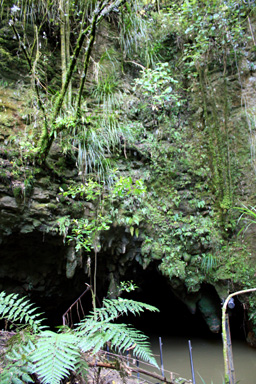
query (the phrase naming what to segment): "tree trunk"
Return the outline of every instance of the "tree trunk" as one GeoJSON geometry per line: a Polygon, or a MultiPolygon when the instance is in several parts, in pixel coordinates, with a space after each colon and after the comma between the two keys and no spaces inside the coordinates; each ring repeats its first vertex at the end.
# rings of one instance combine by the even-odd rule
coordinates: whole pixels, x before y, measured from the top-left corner
{"type": "MultiPolygon", "coordinates": [[[[60,27],[61,49],[61,56],[62,78],[62,88],[64,85],[66,80],[67,72],[67,68],[70,61],[70,34],[69,11],[69,6],[70,8],[69,0],[59,0],[60,20],[60,27]]],[[[65,101],[66,106],[68,109],[71,105],[72,87],[71,80],[68,85],[65,101]]]]}
{"type": "MultiPolygon", "coordinates": [[[[51,121],[51,130],[48,136],[42,135],[39,142],[38,153],[39,157],[42,162],[46,160],[52,144],[58,132],[56,125],[56,120],[59,115],[61,109],[73,75],[77,62],[79,55],[86,37],[88,37],[91,42],[87,47],[86,53],[91,52],[95,36],[95,29],[104,16],[105,16],[111,12],[113,8],[118,7],[126,0],[115,0],[109,6],[107,0],[102,0],[98,2],[94,12],[93,19],[97,21],[88,26],[84,23],[81,29],[75,48],[74,52],[70,60],[67,64],[66,76],[60,92],[55,102],[53,109],[53,113],[51,121]]],[[[85,63],[84,70],[87,74],[88,63],[90,55],[86,54],[86,59],[87,63],[85,63]]],[[[80,88],[80,93],[82,93],[83,86],[85,79],[84,79],[80,88]]]]}

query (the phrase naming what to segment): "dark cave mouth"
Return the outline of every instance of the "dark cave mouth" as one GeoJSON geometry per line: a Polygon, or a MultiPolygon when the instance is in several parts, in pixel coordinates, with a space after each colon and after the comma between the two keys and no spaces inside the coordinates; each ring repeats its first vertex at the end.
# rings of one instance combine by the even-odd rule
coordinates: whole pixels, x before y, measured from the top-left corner
{"type": "MultiPolygon", "coordinates": [[[[38,233],[38,236],[22,235],[13,236],[13,241],[2,245],[0,287],[8,293],[15,292],[22,296],[27,295],[29,299],[39,307],[39,311],[44,313],[43,317],[46,318],[46,324],[53,328],[62,324],[62,316],[77,299],[86,288],[85,284],[89,280],[83,269],[77,269],[73,279],[67,279],[65,275],[65,258],[63,257],[65,250],[62,239],[50,237],[51,243],[46,234],[42,243],[42,234],[38,233]],[[31,285],[27,282],[31,278],[31,285]]],[[[152,262],[145,270],[137,264],[132,263],[120,280],[128,281],[132,280],[140,288],[124,297],[147,303],[156,307],[161,311],[157,313],[145,312],[138,316],[129,316],[122,320],[147,334],[155,334],[170,335],[209,337],[221,337],[220,333],[214,334],[210,331],[199,309],[193,315],[188,308],[173,291],[167,279],[159,272],[157,262],[152,262]]],[[[244,312],[240,302],[235,300],[236,307],[229,311],[232,336],[245,339],[244,324],[244,312]]],[[[99,268],[98,287],[100,302],[106,294],[109,283],[106,272],[108,269],[107,260],[104,256],[101,261],[101,267],[99,268]]],[[[81,300],[84,313],[88,314],[92,308],[92,301],[89,291],[81,300]]],[[[210,292],[221,316],[221,304],[215,289],[211,286],[204,285],[204,289],[210,292]]],[[[79,319],[74,308],[73,319],[73,324],[77,323],[79,319]]]]}
{"type": "MultiPolygon", "coordinates": [[[[197,303],[195,314],[191,312],[188,307],[175,293],[168,282],[168,280],[160,274],[156,268],[152,268],[147,271],[142,272],[140,280],[142,283],[139,290],[132,293],[129,297],[135,300],[141,301],[157,307],[160,312],[156,313],[147,312],[136,318],[129,317],[129,321],[139,329],[143,331],[147,334],[156,334],[160,337],[159,333],[167,336],[198,337],[202,337],[212,339],[217,339],[221,338],[221,318],[222,304],[218,295],[214,287],[207,284],[202,285],[200,292],[206,293],[212,298],[220,324],[219,332],[216,333],[211,331],[200,309],[200,307],[197,303]]],[[[243,306],[239,300],[235,297],[235,308],[226,310],[229,315],[231,334],[232,338],[241,339],[245,340],[246,336],[245,323],[245,315],[243,306]]]]}
{"type": "MultiPolygon", "coordinates": [[[[202,314],[198,308],[195,313],[191,313],[187,306],[176,296],[165,278],[155,269],[152,268],[147,271],[143,270],[133,275],[133,281],[139,288],[128,294],[122,295],[124,297],[149,304],[158,308],[159,312],[152,312],[146,311],[136,316],[131,315],[122,317],[121,321],[131,325],[148,335],[166,336],[193,337],[200,337],[212,339],[216,339],[221,338],[221,330],[217,333],[211,332],[202,314]]],[[[50,300],[40,303],[42,308],[47,308],[45,311],[48,318],[50,326],[54,327],[62,324],[62,316],[77,299],[80,295],[76,295],[68,300],[62,300],[57,307],[55,299],[50,309],[49,304],[50,300]]],[[[245,335],[243,323],[244,317],[242,306],[237,299],[235,308],[229,311],[232,337],[240,339],[245,339],[245,335]]],[[[81,300],[81,304],[85,313],[88,314],[92,308],[92,301],[90,292],[87,292],[81,300]]],[[[72,324],[79,322],[79,315],[82,319],[82,312],[77,305],[72,308],[72,324]],[[81,311],[77,317],[78,310],[81,311]]],[[[219,308],[220,322],[221,320],[221,304],[216,292],[212,286],[206,286],[206,288],[214,297],[216,304],[219,308]]],[[[130,274],[122,280],[130,280],[130,274]]],[[[85,284],[83,283],[81,294],[85,288],[85,284]]]]}
{"type": "Polygon", "coordinates": [[[149,335],[152,334],[171,336],[200,337],[220,337],[217,335],[212,333],[209,329],[198,308],[195,313],[191,313],[187,306],[177,297],[164,277],[156,271],[152,270],[150,271],[144,271],[142,275],[143,279],[139,290],[132,293],[129,297],[135,300],[147,303],[158,308],[160,312],[154,313],[148,311],[143,313],[138,317],[133,318],[132,315],[128,317],[129,322],[137,328],[149,335]]]}

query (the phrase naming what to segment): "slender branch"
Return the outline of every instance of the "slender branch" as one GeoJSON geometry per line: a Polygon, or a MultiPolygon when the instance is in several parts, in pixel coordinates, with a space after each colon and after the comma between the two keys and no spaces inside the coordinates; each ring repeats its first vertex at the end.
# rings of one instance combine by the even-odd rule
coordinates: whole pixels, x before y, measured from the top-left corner
{"type": "Polygon", "coordinates": [[[253,31],[252,28],[250,17],[248,15],[248,21],[251,34],[254,45],[255,47],[256,45],[256,44],[253,31]]]}
{"type": "Polygon", "coordinates": [[[142,65],[134,61],[128,60],[124,60],[124,62],[129,63],[131,63],[135,65],[140,67],[140,69],[141,67],[143,71],[144,70],[147,68],[142,65]]]}
{"type": "Polygon", "coordinates": [[[84,87],[88,70],[88,69],[90,58],[91,53],[96,36],[96,29],[98,22],[99,21],[115,7],[116,7],[120,6],[123,1],[124,0],[118,0],[113,3],[107,7],[106,6],[107,1],[102,1],[102,4],[99,5],[99,11],[94,13],[93,19],[91,25],[91,29],[90,36],[87,48],[85,57],[83,73],[80,85],[78,97],[76,110],[76,114],[77,118],[80,118],[81,108],[81,102],[82,94],[84,87]]]}
{"type": "Polygon", "coordinates": [[[77,103],[76,114],[79,119],[80,116],[81,100],[85,82],[88,70],[89,62],[91,53],[95,39],[96,35],[96,27],[98,16],[99,15],[94,15],[93,21],[91,26],[91,30],[89,42],[86,51],[83,73],[80,85],[77,103]]]}
{"type": "MultiPolygon", "coordinates": [[[[168,380],[164,377],[156,373],[145,370],[138,367],[134,368],[130,367],[125,368],[128,372],[141,373],[154,378],[166,384],[175,384],[175,382],[171,380],[171,381],[168,380]]],[[[120,367],[110,363],[98,362],[90,362],[88,363],[89,367],[96,367],[94,366],[105,368],[117,370],[121,369],[120,368],[120,367]]]]}
{"type": "Polygon", "coordinates": [[[30,58],[27,53],[26,47],[25,47],[23,42],[22,42],[15,26],[15,21],[13,17],[12,20],[12,24],[10,21],[11,26],[13,30],[17,40],[20,44],[24,55],[29,66],[29,69],[32,70],[32,63],[30,58]]]}
{"type": "MultiPolygon", "coordinates": [[[[42,28],[46,20],[48,15],[46,11],[45,13],[40,24],[38,28],[38,34],[40,34],[42,28]]],[[[30,51],[31,51],[30,54],[30,60],[32,60],[32,58],[35,46],[37,42],[36,36],[35,38],[30,51]]],[[[53,1],[52,3],[51,0],[48,0],[46,7],[46,8],[48,11],[49,12],[53,5],[53,1]]]]}

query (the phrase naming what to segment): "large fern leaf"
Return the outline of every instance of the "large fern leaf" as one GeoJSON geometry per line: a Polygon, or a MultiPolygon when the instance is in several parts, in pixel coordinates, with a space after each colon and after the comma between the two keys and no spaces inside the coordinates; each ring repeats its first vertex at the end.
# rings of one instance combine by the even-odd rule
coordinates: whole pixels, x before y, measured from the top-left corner
{"type": "Polygon", "coordinates": [[[20,298],[18,294],[11,294],[7,295],[4,291],[0,293],[0,319],[5,319],[13,322],[17,322],[21,323],[23,322],[27,325],[31,326],[31,327],[35,333],[39,332],[43,328],[42,323],[43,319],[40,319],[41,313],[34,312],[39,308],[34,307],[32,303],[27,299],[23,297],[20,298]]]}
{"type": "MultiPolygon", "coordinates": [[[[75,333],[56,333],[44,330],[36,310],[28,300],[23,298],[19,298],[16,294],[7,295],[3,291],[0,295],[0,318],[4,318],[12,321],[24,322],[30,325],[37,334],[36,339],[37,341],[35,345],[31,342],[28,345],[29,351],[13,348],[6,369],[1,373],[0,382],[4,384],[6,383],[19,384],[25,382],[30,382],[30,373],[36,372],[41,380],[42,384],[59,384],[61,380],[69,376],[70,372],[81,368],[81,351],[90,351],[95,354],[104,346],[106,342],[110,341],[115,349],[121,353],[132,346],[134,354],[140,358],[153,364],[157,365],[150,350],[148,341],[146,336],[135,329],[131,328],[124,324],[114,324],[112,321],[125,314],[132,313],[135,315],[145,310],[154,311],[158,311],[155,307],[142,303],[127,299],[105,300],[102,308],[98,308],[83,320],[77,327],[75,333]]],[[[87,371],[85,366],[83,372],[87,371]]]]}
{"type": "Polygon", "coordinates": [[[87,323],[82,332],[79,333],[80,340],[79,346],[83,352],[90,350],[94,354],[95,354],[104,347],[107,342],[110,342],[114,349],[119,353],[123,353],[129,348],[133,347],[133,354],[138,357],[156,366],[158,366],[152,354],[148,340],[148,337],[139,331],[125,324],[120,324],[112,323],[107,321],[97,322],[90,318],[87,323]]]}
{"type": "Polygon", "coordinates": [[[155,365],[157,364],[151,352],[147,338],[144,334],[133,328],[129,327],[125,324],[114,324],[112,321],[125,314],[131,313],[135,315],[145,310],[154,311],[158,311],[158,309],[152,306],[147,304],[126,299],[119,298],[119,299],[108,300],[104,299],[102,308],[97,308],[78,325],[77,329],[77,333],[81,340],[78,346],[84,351],[92,350],[93,353],[96,353],[103,348],[106,342],[111,342],[112,346],[119,352],[123,352],[134,345],[133,354],[138,357],[155,365]]]}
{"type": "Polygon", "coordinates": [[[49,331],[41,332],[36,351],[32,355],[32,360],[34,364],[35,371],[39,376],[43,384],[59,384],[61,380],[68,376],[71,371],[75,370],[80,354],[77,345],[77,338],[72,334],[60,334],[49,331]]]}

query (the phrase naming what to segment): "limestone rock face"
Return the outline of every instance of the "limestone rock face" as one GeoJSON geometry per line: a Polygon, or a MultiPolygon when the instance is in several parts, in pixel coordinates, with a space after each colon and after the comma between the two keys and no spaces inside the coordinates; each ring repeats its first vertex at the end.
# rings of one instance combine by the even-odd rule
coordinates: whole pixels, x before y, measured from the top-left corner
{"type": "Polygon", "coordinates": [[[213,296],[209,295],[202,295],[202,296],[198,302],[198,307],[202,314],[211,332],[215,333],[219,333],[221,330],[221,319],[220,306],[217,301],[213,296]]]}
{"type": "MultiPolygon", "coordinates": [[[[107,71],[115,65],[119,66],[117,73],[113,73],[113,86],[124,103],[110,118],[134,131],[134,138],[127,140],[119,136],[120,144],[112,160],[122,176],[133,178],[133,183],[142,179],[147,187],[146,198],[141,204],[140,196],[129,202],[129,194],[108,207],[109,212],[118,211],[119,220],[113,220],[108,231],[99,234],[97,241],[97,288],[102,296],[116,297],[119,293],[119,285],[122,280],[143,280],[144,272],[150,269],[167,281],[168,286],[193,314],[200,313],[212,332],[220,332],[220,302],[232,291],[249,282],[255,284],[255,228],[251,225],[243,240],[237,238],[239,214],[234,213],[233,206],[255,204],[256,139],[255,128],[255,107],[256,81],[254,49],[246,53],[240,63],[229,63],[224,73],[219,62],[213,62],[204,75],[207,79],[203,93],[196,67],[191,75],[184,74],[177,68],[184,61],[180,51],[182,44],[171,51],[176,43],[176,32],[168,34],[166,52],[177,52],[178,61],[168,56],[165,63],[172,61],[174,94],[180,106],[172,98],[160,107],[150,103],[143,92],[134,91],[132,84],[140,74],[140,61],[126,61],[118,48],[116,30],[108,35],[112,22],[108,20],[98,38],[98,45],[89,72],[93,80],[101,60],[114,52],[114,61],[104,62],[104,77],[111,81],[107,71]],[[176,76],[179,90],[175,93],[176,76]],[[223,91],[226,83],[227,91],[223,91]]],[[[85,283],[90,283],[95,259],[94,252],[80,252],[67,240],[68,228],[61,229],[57,222],[66,218],[93,218],[96,211],[95,202],[64,197],[62,193],[73,183],[81,183],[83,179],[76,166],[78,149],[75,143],[72,156],[63,153],[58,136],[54,142],[46,165],[39,167],[31,157],[34,147],[33,139],[26,141],[34,121],[36,108],[32,109],[18,95],[21,89],[13,90],[0,86],[0,289],[27,294],[53,311],[66,309],[84,290],[85,283]],[[30,146],[30,159],[25,149],[30,146]]],[[[88,114],[93,124],[100,105],[89,99],[88,114]]],[[[254,344],[254,337],[250,332],[247,339],[254,344]]],[[[55,76],[54,69],[50,68],[51,77],[55,76]]],[[[111,154],[106,150],[107,159],[111,154]]]]}
{"type": "Polygon", "coordinates": [[[5,196],[0,199],[0,209],[2,210],[6,209],[8,210],[12,210],[16,211],[18,208],[18,207],[17,203],[14,197],[6,196],[5,196]]]}

